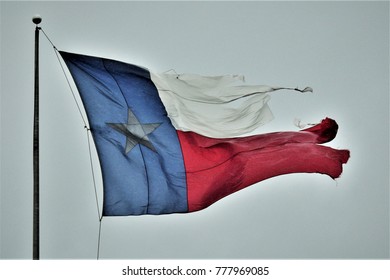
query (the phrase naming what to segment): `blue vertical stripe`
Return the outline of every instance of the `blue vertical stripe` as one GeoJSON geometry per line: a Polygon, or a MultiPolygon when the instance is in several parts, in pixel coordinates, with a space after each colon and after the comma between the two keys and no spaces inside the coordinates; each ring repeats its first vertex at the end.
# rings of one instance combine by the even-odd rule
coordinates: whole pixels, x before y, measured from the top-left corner
{"type": "Polygon", "coordinates": [[[88,118],[93,137],[96,145],[102,170],[104,193],[103,215],[108,216],[138,215],[147,214],[163,214],[187,212],[187,201],[186,178],[181,148],[176,132],[169,119],[148,71],[137,66],[106,59],[63,52],[60,52],[72,75],[81,96],[88,118]],[[160,124],[146,137],[155,150],[138,143],[126,154],[127,137],[107,124],[127,124],[129,108],[141,124],[160,124]]]}

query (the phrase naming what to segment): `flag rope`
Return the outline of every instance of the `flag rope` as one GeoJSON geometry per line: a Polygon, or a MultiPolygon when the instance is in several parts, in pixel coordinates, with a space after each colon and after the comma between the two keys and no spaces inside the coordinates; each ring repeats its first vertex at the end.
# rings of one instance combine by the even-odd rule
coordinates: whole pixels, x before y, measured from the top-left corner
{"type": "Polygon", "coordinates": [[[97,204],[96,202],[98,217],[99,221],[101,221],[102,217],[102,212],[101,214],[100,209],[98,201],[98,196],[97,192],[95,176],[93,163],[92,156],[91,146],[90,139],[91,134],[90,133],[90,129],[87,129],[87,138],[89,154],[90,166],[92,174],[92,178],[94,187],[95,197],[97,204]]]}
{"type": "Polygon", "coordinates": [[[42,28],[40,26],[39,28],[41,32],[42,30],[42,32],[53,47],[56,51],[57,49],[53,43],[49,38],[42,28]]]}
{"type": "Polygon", "coordinates": [[[85,119],[82,113],[81,108],[76,98],[76,96],[72,88],[69,80],[67,76],[64,68],[59,57],[58,51],[55,47],[55,53],[60,65],[65,77],[71,92],[74,100],[78,109],[80,115],[84,124],[84,128],[88,130],[89,128],[85,119]]]}
{"type": "Polygon", "coordinates": [[[95,175],[92,157],[92,152],[90,140],[90,129],[86,120],[82,112],[81,107],[77,99],[69,79],[67,75],[64,67],[59,56],[59,52],[57,48],[53,43],[48,36],[40,26],[39,29],[41,31],[52,46],[66,80],[80,115],[85,128],[87,132],[87,139],[89,156],[91,172],[92,172],[92,178],[94,189],[98,217],[99,225],[98,235],[97,254],[97,259],[101,258],[100,257],[101,230],[101,227],[103,218],[103,214],[100,210],[96,184],[95,175]]]}
{"type": "Polygon", "coordinates": [[[100,212],[100,209],[98,201],[98,196],[97,192],[95,176],[93,162],[92,157],[92,153],[90,139],[91,136],[90,129],[87,129],[87,138],[89,154],[90,164],[92,174],[92,178],[94,187],[95,196],[97,209],[99,224],[98,236],[97,247],[97,261],[100,257],[100,253],[101,233],[101,228],[103,216],[103,214],[104,213],[100,212]]]}
{"type": "Polygon", "coordinates": [[[59,56],[57,47],[55,46],[43,29],[40,26],[40,29],[47,39],[52,46],[56,55],[58,61],[60,65],[65,77],[71,92],[74,100],[78,109],[80,115],[84,124],[85,128],[88,129],[88,127],[87,123],[83,114],[80,106],[76,98],[76,96],[71,85],[69,80],[66,74],[65,68],[64,68],[59,56]]]}
{"type": "Polygon", "coordinates": [[[100,252],[101,236],[101,229],[103,217],[102,215],[101,218],[99,220],[99,224],[98,237],[97,252],[97,260],[101,259],[100,258],[100,252]]]}

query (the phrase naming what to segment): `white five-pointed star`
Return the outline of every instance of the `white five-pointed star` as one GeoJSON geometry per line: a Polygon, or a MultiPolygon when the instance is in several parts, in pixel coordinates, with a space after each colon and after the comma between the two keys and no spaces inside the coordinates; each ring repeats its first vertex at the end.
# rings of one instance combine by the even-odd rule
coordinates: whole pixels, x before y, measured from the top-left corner
{"type": "Polygon", "coordinates": [[[128,118],[127,123],[106,123],[111,127],[126,136],[126,140],[125,153],[129,153],[136,145],[140,144],[145,146],[155,152],[157,152],[155,148],[148,137],[148,135],[154,131],[158,127],[162,124],[160,123],[155,123],[141,124],[129,107],[128,112],[128,118]]]}

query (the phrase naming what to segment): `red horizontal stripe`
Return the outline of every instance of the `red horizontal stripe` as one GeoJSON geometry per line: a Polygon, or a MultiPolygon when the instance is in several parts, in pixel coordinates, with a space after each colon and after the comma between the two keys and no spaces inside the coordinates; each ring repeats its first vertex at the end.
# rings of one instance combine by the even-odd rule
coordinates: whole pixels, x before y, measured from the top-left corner
{"type": "Polygon", "coordinates": [[[200,210],[222,198],[257,182],[279,175],[294,173],[319,173],[326,174],[333,178],[339,177],[342,171],[342,164],[347,162],[350,152],[346,150],[338,150],[318,144],[330,141],[336,136],[338,127],[336,122],[327,118],[317,125],[308,129],[296,132],[280,132],[264,134],[241,138],[217,139],[205,137],[192,132],[177,131],[181,145],[187,174],[188,209],[190,212],[200,210]]]}

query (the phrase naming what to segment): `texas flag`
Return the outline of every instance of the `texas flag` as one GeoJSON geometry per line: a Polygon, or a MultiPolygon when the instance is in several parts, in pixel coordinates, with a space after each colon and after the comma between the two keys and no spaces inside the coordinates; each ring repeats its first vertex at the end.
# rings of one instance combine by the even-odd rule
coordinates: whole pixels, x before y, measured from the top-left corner
{"type": "Polygon", "coordinates": [[[190,74],[163,73],[158,74],[141,67],[113,60],[64,52],[60,52],[74,80],[82,99],[98,154],[102,172],[104,195],[103,216],[123,216],[130,215],[182,213],[197,211],[205,208],[222,198],[246,187],[271,177],[292,173],[321,173],[337,179],[342,172],[342,165],[349,160],[349,150],[337,150],[320,144],[330,141],[336,136],[338,125],[334,120],[326,118],[319,124],[297,132],[278,132],[242,137],[274,118],[267,104],[269,93],[276,90],[312,91],[309,87],[304,89],[260,86],[236,85],[245,79],[238,75],[213,76],[209,77],[190,74]]]}

